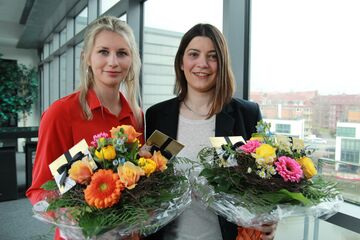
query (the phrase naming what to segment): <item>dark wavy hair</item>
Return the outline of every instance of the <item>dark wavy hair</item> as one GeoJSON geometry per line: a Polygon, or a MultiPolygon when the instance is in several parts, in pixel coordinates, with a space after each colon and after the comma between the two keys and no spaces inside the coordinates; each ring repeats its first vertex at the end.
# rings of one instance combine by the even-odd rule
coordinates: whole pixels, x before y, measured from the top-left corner
{"type": "Polygon", "coordinates": [[[213,42],[217,56],[218,62],[217,60],[218,67],[217,78],[215,88],[214,100],[209,113],[209,117],[221,111],[221,110],[226,103],[229,103],[235,92],[235,84],[234,75],[231,66],[231,62],[228,48],[226,40],[223,34],[214,26],[210,24],[197,24],[185,33],[181,40],[175,59],[174,68],[175,68],[176,80],[174,92],[179,98],[180,100],[184,100],[187,94],[187,81],[184,72],[181,68],[183,62],[183,58],[185,50],[192,39],[199,36],[204,37],[208,37],[213,42]]]}

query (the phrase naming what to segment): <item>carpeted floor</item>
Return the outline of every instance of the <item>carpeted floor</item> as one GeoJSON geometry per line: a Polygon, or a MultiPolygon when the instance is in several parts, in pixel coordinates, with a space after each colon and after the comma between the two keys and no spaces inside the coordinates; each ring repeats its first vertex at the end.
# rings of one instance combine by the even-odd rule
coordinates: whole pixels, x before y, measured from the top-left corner
{"type": "Polygon", "coordinates": [[[7,240],[42,240],[53,239],[53,233],[54,231],[51,226],[36,219],[32,215],[32,207],[29,201],[25,198],[10,201],[0,202],[0,239],[7,240]]]}

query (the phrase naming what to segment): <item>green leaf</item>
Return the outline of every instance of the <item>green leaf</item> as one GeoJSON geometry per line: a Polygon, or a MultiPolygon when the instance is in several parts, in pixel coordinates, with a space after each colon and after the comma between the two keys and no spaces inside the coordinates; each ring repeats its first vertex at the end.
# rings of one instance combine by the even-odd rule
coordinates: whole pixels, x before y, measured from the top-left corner
{"type": "Polygon", "coordinates": [[[312,204],[312,202],[302,194],[303,193],[297,192],[298,193],[291,192],[285,189],[282,189],[277,192],[273,193],[265,193],[260,197],[264,197],[264,198],[272,203],[276,204],[293,202],[295,203],[296,202],[300,203],[306,206],[312,204]]]}
{"type": "Polygon", "coordinates": [[[41,188],[48,191],[57,190],[58,188],[58,187],[55,181],[53,180],[49,180],[51,181],[48,181],[41,186],[41,188]]]}
{"type": "Polygon", "coordinates": [[[200,173],[199,176],[204,176],[205,178],[214,177],[214,169],[208,168],[203,169],[200,173]]]}

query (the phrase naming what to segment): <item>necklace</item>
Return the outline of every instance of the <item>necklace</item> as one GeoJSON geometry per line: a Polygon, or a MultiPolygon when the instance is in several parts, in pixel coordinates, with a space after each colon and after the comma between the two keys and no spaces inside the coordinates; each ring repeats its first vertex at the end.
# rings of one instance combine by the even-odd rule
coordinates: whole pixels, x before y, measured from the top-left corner
{"type": "Polygon", "coordinates": [[[207,114],[203,114],[193,111],[185,102],[184,100],[183,102],[184,106],[190,111],[196,115],[202,117],[206,117],[209,115],[207,114]]]}

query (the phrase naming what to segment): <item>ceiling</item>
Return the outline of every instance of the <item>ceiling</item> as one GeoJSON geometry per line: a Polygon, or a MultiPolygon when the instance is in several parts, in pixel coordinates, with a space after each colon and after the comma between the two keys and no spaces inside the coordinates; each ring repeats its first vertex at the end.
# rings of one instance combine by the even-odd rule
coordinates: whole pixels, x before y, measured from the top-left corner
{"type": "Polygon", "coordinates": [[[57,27],[59,23],[74,5],[81,0],[0,0],[0,47],[10,47],[28,49],[35,49],[40,48],[43,44],[44,40],[48,38],[50,33],[57,27]]]}
{"type": "Polygon", "coordinates": [[[22,13],[26,4],[27,0],[0,0],[0,47],[16,47],[18,41],[24,29],[24,25],[20,24],[20,20],[22,15],[22,13]]]}

